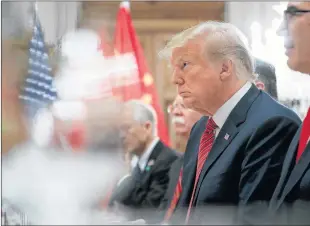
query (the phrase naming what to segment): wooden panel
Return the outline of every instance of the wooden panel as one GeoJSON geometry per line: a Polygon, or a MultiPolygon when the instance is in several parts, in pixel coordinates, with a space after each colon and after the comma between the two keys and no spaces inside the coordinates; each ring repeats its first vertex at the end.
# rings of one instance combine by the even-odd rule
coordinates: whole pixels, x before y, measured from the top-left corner
{"type": "MultiPolygon", "coordinates": [[[[180,2],[170,1],[132,1],[130,5],[131,14],[133,19],[189,19],[196,18],[194,19],[211,20],[222,20],[223,18],[224,7],[225,3],[222,1],[207,1],[203,2],[191,1],[184,1],[180,2]]],[[[83,13],[88,16],[89,15],[95,16],[99,15],[101,17],[106,16],[108,17],[116,13],[119,6],[119,2],[101,1],[94,2],[88,1],[83,3],[83,13]]]]}

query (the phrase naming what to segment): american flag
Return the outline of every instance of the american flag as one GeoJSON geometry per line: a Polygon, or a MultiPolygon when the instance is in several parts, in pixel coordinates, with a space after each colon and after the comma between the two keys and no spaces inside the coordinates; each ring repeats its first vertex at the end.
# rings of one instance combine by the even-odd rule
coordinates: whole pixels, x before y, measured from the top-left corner
{"type": "Polygon", "coordinates": [[[51,74],[52,69],[49,65],[49,61],[47,49],[44,43],[44,36],[39,20],[35,15],[34,25],[32,38],[29,43],[29,61],[28,72],[22,92],[20,96],[24,103],[27,116],[28,116],[31,120],[40,108],[45,107],[53,102],[57,97],[56,91],[53,87],[53,78],[51,74]]]}

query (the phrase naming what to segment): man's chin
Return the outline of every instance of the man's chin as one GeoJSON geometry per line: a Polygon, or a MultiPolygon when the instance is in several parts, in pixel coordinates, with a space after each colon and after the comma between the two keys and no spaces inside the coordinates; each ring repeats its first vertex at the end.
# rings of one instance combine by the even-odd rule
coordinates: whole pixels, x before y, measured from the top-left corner
{"type": "Polygon", "coordinates": [[[185,107],[188,108],[192,108],[193,107],[193,103],[192,98],[188,97],[184,97],[186,98],[183,98],[183,102],[185,107]]]}
{"type": "Polygon", "coordinates": [[[288,66],[291,70],[306,74],[310,74],[310,66],[309,62],[301,62],[297,60],[296,60],[293,58],[288,58],[287,63],[288,66]]]}
{"type": "Polygon", "coordinates": [[[186,130],[187,131],[183,130],[176,130],[175,132],[177,136],[187,137],[189,134],[190,133],[186,130]]]}

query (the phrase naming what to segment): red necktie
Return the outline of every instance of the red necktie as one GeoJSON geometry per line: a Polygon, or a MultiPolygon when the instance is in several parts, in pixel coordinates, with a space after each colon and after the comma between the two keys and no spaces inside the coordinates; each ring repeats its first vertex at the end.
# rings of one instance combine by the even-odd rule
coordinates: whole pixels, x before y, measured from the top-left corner
{"type": "Polygon", "coordinates": [[[309,108],[306,116],[303,123],[299,143],[296,159],[296,163],[298,162],[302,154],[305,149],[309,139],[310,135],[310,108],[309,108]]]}
{"type": "Polygon", "coordinates": [[[182,183],[183,167],[180,172],[180,174],[178,180],[177,186],[176,186],[172,200],[168,209],[165,216],[165,222],[168,222],[170,219],[174,211],[177,204],[182,191],[182,186],[181,181],[182,183]]]}
{"type": "Polygon", "coordinates": [[[188,223],[189,218],[192,206],[198,180],[202,169],[208,155],[212,148],[215,138],[215,130],[217,127],[216,123],[214,122],[212,118],[210,118],[207,123],[206,128],[206,129],[203,134],[200,141],[198,157],[196,173],[195,182],[188,210],[186,218],[186,223],[188,223]]]}

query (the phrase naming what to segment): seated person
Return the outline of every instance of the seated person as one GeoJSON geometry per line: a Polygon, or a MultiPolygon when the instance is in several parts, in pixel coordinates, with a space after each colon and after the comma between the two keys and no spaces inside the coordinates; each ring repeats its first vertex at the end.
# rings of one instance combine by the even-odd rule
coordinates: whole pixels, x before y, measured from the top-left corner
{"type": "Polygon", "coordinates": [[[124,113],[122,124],[123,138],[123,144],[126,152],[132,153],[137,159],[136,164],[130,172],[131,173],[121,179],[113,192],[110,201],[110,207],[121,206],[127,208],[128,220],[144,219],[148,222],[153,222],[155,216],[152,211],[158,208],[166,192],[169,181],[169,177],[168,173],[172,164],[177,158],[176,152],[163,144],[157,136],[156,125],[156,113],[151,107],[137,100],[133,100],[126,103],[124,113]]]}

